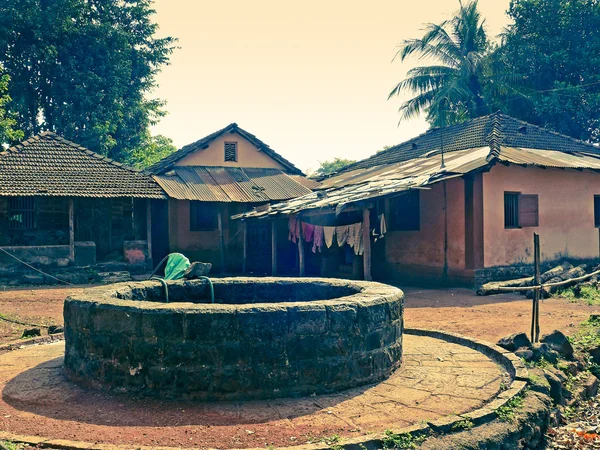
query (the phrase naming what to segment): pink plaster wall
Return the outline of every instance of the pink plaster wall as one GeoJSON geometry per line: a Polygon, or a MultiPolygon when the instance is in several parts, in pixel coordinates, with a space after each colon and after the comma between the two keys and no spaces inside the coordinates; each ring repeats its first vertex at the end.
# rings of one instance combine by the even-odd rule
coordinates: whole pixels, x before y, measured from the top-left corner
{"type": "Polygon", "coordinates": [[[600,195],[600,174],[588,172],[515,166],[506,166],[498,164],[483,176],[484,214],[484,267],[490,267],[533,262],[533,232],[539,233],[542,260],[552,260],[567,256],[574,258],[598,258],[599,249],[598,230],[594,225],[594,195],[600,195]],[[524,194],[538,194],[539,227],[512,229],[504,229],[504,191],[520,192],[524,194]]]}
{"type": "MultiPolygon", "coordinates": [[[[401,272],[421,268],[423,272],[440,273],[444,265],[444,188],[443,183],[437,183],[429,189],[421,191],[420,196],[421,215],[420,220],[421,225],[419,231],[390,231],[385,238],[386,247],[385,251],[389,274],[393,277],[401,272]]],[[[446,194],[448,209],[448,250],[447,254],[449,271],[453,269],[463,270],[465,266],[465,214],[464,183],[463,179],[453,179],[446,182],[446,194]]]]}

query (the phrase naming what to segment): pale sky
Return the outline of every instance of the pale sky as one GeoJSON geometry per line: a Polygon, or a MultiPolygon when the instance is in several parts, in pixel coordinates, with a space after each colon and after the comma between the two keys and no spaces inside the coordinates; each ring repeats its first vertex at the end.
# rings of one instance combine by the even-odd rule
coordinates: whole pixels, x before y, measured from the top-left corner
{"type": "MultiPolygon", "coordinates": [[[[441,23],[458,8],[458,0],[375,0],[371,1],[339,0],[305,0],[299,2],[269,0],[155,0],[156,20],[160,27],[159,35],[169,35],[179,38],[179,48],[172,56],[171,63],[158,77],[159,86],[154,95],[167,101],[168,114],[152,131],[171,137],[178,148],[234,122],[257,137],[305,171],[318,168],[319,162],[339,157],[354,159],[365,158],[387,145],[394,145],[425,131],[428,125],[422,118],[398,124],[400,99],[387,100],[388,92],[402,79],[409,68],[419,64],[415,59],[405,63],[392,62],[396,46],[404,39],[422,36],[423,22],[441,23]]],[[[496,36],[509,23],[506,13],[510,0],[480,0],[479,5],[490,36],[496,36]]]]}

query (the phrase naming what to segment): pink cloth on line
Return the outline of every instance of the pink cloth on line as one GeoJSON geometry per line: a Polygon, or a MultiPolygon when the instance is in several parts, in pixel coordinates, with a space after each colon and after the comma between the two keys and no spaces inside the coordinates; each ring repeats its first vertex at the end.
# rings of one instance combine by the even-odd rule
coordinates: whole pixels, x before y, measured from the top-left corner
{"type": "Polygon", "coordinates": [[[303,222],[301,222],[303,235],[305,240],[305,242],[313,242],[315,226],[311,224],[303,222]]]}
{"type": "Polygon", "coordinates": [[[301,221],[297,220],[296,216],[290,216],[288,224],[289,232],[288,239],[292,241],[294,243],[296,243],[298,238],[300,237],[300,222],[301,221]]]}
{"type": "Polygon", "coordinates": [[[320,253],[321,251],[324,240],[324,230],[322,226],[315,226],[314,231],[314,238],[312,250],[313,253],[316,253],[317,248],[320,253]]]}

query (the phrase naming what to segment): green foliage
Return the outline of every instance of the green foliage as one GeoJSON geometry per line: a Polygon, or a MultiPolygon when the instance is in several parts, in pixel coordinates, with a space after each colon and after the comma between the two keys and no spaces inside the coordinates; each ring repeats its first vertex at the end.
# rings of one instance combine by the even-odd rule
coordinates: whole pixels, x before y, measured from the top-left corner
{"type": "Polygon", "coordinates": [[[324,162],[319,161],[320,166],[315,173],[316,176],[323,176],[330,175],[338,171],[346,166],[357,161],[353,160],[336,157],[336,158],[330,161],[322,161],[324,162]]]}
{"type": "Polygon", "coordinates": [[[395,57],[403,61],[414,54],[421,60],[434,60],[434,65],[416,67],[408,71],[407,78],[396,85],[389,95],[388,99],[407,92],[416,95],[399,106],[400,120],[416,117],[422,112],[426,112],[428,122],[433,126],[443,126],[450,125],[490,113],[489,105],[492,101],[488,97],[511,91],[511,84],[519,82],[519,77],[506,72],[498,65],[488,64],[487,57],[491,49],[478,8],[478,0],[464,4],[460,3],[460,9],[451,19],[440,24],[427,24],[422,38],[404,40],[395,57]]]}
{"type": "Polygon", "coordinates": [[[494,64],[521,75],[525,81],[524,86],[500,101],[497,107],[516,117],[580,139],[596,142],[600,140],[600,41],[599,27],[600,19],[600,3],[594,0],[512,0],[508,12],[513,21],[503,36],[503,44],[493,55],[494,64]]]}
{"type": "Polygon", "coordinates": [[[19,450],[24,447],[19,445],[13,442],[9,441],[0,441],[4,447],[8,450],[19,450]]]}
{"type": "Polygon", "coordinates": [[[383,443],[384,449],[400,449],[398,450],[416,449],[427,439],[427,435],[421,435],[415,436],[410,433],[405,433],[395,434],[389,430],[385,430],[385,435],[383,439],[383,443]]]}
{"type": "Polygon", "coordinates": [[[132,152],[127,161],[128,164],[139,169],[144,169],[154,164],[177,150],[171,139],[161,135],[153,136],[148,135],[142,144],[132,152]]]}
{"type": "MultiPolygon", "coordinates": [[[[600,316],[590,316],[590,318],[580,324],[579,329],[570,338],[571,343],[576,350],[583,352],[587,352],[592,349],[596,348],[600,346],[600,316]]],[[[600,363],[599,361],[595,363],[600,363]]]]}
{"type": "Polygon", "coordinates": [[[12,144],[23,139],[24,135],[22,131],[15,129],[16,123],[15,116],[6,111],[12,99],[8,93],[10,78],[8,74],[4,73],[4,68],[0,65],[0,147],[12,144]]]}
{"type": "Polygon", "coordinates": [[[54,131],[99,153],[120,161],[126,161],[134,150],[143,146],[150,128],[163,114],[164,101],[147,97],[156,85],[155,76],[168,61],[176,42],[172,37],[156,38],[157,24],[152,21],[152,0],[14,0],[0,3],[0,59],[11,78],[9,93],[13,100],[10,104],[10,112],[16,114],[17,124],[28,136],[43,130],[54,131]]]}
{"type": "Polygon", "coordinates": [[[497,409],[496,412],[498,419],[504,422],[510,422],[514,420],[516,410],[520,409],[523,405],[523,397],[520,395],[512,398],[504,405],[497,409]]]}
{"type": "Polygon", "coordinates": [[[583,300],[588,306],[596,306],[600,305],[600,291],[596,287],[589,285],[583,285],[578,287],[573,287],[561,290],[555,296],[564,298],[568,300],[573,303],[583,300]]]}
{"type": "Polygon", "coordinates": [[[452,431],[457,431],[473,429],[474,425],[473,421],[470,419],[464,419],[453,424],[452,429],[452,431]]]}

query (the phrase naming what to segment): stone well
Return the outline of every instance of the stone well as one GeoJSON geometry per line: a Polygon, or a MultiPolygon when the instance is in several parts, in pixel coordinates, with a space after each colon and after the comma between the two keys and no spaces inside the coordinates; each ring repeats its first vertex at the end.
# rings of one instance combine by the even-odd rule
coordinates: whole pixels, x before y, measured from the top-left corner
{"type": "Polygon", "coordinates": [[[214,280],[215,303],[211,304],[208,284],[203,280],[168,282],[170,304],[165,302],[164,287],[157,281],[126,283],[88,289],[82,294],[66,298],[64,309],[66,349],[65,362],[67,376],[72,380],[94,387],[102,387],[148,395],[206,400],[252,399],[321,394],[377,382],[390,376],[401,364],[403,323],[403,292],[396,288],[374,282],[301,278],[225,278],[214,280]]]}

